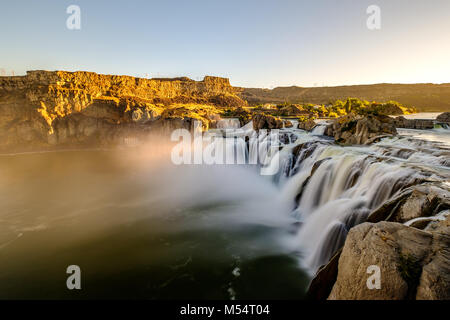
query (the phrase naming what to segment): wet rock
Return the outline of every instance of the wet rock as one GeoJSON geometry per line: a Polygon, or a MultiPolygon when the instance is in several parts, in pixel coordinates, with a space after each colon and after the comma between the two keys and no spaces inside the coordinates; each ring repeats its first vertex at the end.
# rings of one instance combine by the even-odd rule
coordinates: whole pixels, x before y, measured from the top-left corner
{"type": "Polygon", "coordinates": [[[284,120],[284,128],[292,128],[293,126],[292,122],[288,120],[284,120]]]}
{"type": "Polygon", "coordinates": [[[440,122],[443,122],[450,123],[450,112],[445,112],[437,116],[436,120],[440,122]]]}
{"type": "Polygon", "coordinates": [[[349,114],[335,120],[325,131],[325,135],[333,136],[336,142],[344,144],[367,144],[372,142],[381,137],[396,135],[397,133],[393,119],[387,116],[378,115],[356,116],[353,114],[349,114]]]}
{"type": "Polygon", "coordinates": [[[404,299],[450,299],[450,228],[446,227],[437,232],[428,232],[409,227],[398,223],[388,222],[380,222],[376,224],[370,223],[364,223],[353,228],[350,231],[339,259],[337,280],[332,289],[328,299],[348,299],[369,300],[387,299],[391,300],[404,299]],[[369,289],[366,282],[371,274],[367,274],[367,268],[373,265],[380,267],[380,289],[369,289]]]}
{"type": "Polygon", "coordinates": [[[279,129],[283,128],[283,120],[280,119],[273,116],[260,113],[253,116],[253,126],[254,130],[267,129],[279,129]]]}
{"type": "Polygon", "coordinates": [[[389,220],[402,223],[417,218],[431,216],[436,214],[435,210],[438,208],[442,208],[446,206],[450,207],[450,194],[445,190],[431,186],[418,186],[413,188],[413,192],[411,194],[389,220]]]}
{"type": "MultiPolygon", "coordinates": [[[[378,222],[384,220],[403,223],[415,219],[422,217],[429,217],[437,215],[441,211],[446,210],[450,208],[450,191],[440,183],[427,183],[406,188],[398,195],[373,211],[368,218],[367,222],[378,222]]],[[[425,222],[423,221],[416,225],[423,227],[422,224],[425,222]]]]}
{"type": "Polygon", "coordinates": [[[434,127],[434,121],[432,120],[420,119],[407,119],[402,116],[399,116],[394,119],[395,126],[398,128],[417,129],[433,129],[434,127]]]}
{"type": "Polygon", "coordinates": [[[314,120],[310,119],[309,119],[305,121],[299,121],[298,126],[298,128],[307,131],[312,131],[317,124],[316,124],[314,120]]]}
{"type": "Polygon", "coordinates": [[[319,269],[309,285],[307,293],[307,298],[318,301],[325,300],[328,298],[335,282],[337,278],[339,257],[340,257],[342,250],[339,250],[330,260],[327,264],[323,266],[319,269]]]}

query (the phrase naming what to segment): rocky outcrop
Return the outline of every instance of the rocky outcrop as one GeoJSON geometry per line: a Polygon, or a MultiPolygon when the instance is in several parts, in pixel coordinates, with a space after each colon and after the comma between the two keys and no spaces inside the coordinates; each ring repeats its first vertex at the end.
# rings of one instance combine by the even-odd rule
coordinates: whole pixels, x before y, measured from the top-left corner
{"type": "MultiPolygon", "coordinates": [[[[117,133],[124,131],[129,132],[147,130],[147,126],[154,121],[168,118],[173,125],[181,121],[172,119],[199,118],[206,128],[205,121],[209,120],[204,111],[201,116],[191,108],[181,116],[162,115],[165,109],[176,108],[180,105],[191,106],[221,107],[226,106],[241,106],[246,104],[236,95],[239,90],[231,86],[228,79],[206,76],[203,81],[196,81],[185,78],[163,79],[145,79],[126,76],[102,75],[90,72],[30,71],[26,76],[10,77],[0,77],[0,134],[4,137],[0,144],[0,148],[9,149],[24,146],[43,147],[68,143],[84,143],[97,141],[103,144],[117,140],[117,133]]],[[[209,114],[215,113],[210,110],[209,114]]]]}
{"type": "Polygon", "coordinates": [[[326,135],[334,137],[335,141],[342,144],[368,144],[373,142],[380,138],[397,134],[396,128],[393,119],[387,116],[377,115],[357,116],[353,114],[349,114],[333,121],[333,123],[328,126],[325,132],[326,135]]]}
{"type": "Polygon", "coordinates": [[[307,294],[307,298],[313,300],[319,301],[326,300],[330,293],[337,278],[338,270],[338,264],[342,249],[340,249],[330,260],[327,264],[323,266],[317,271],[316,276],[312,280],[308,288],[307,294]]]}
{"type": "Polygon", "coordinates": [[[235,109],[229,109],[225,110],[224,115],[228,117],[238,118],[240,122],[241,127],[245,125],[252,120],[252,113],[242,107],[239,107],[235,109]]]}
{"type": "Polygon", "coordinates": [[[298,125],[298,129],[301,129],[307,131],[312,131],[316,125],[316,123],[313,119],[309,119],[304,121],[299,121],[298,125]]]}
{"type": "Polygon", "coordinates": [[[310,113],[306,110],[305,110],[299,105],[290,105],[281,108],[275,113],[280,116],[292,116],[309,115],[310,113]]]}
{"type": "Polygon", "coordinates": [[[437,116],[436,120],[440,122],[450,123],[450,112],[445,112],[437,116]]]}
{"type": "MultiPolygon", "coordinates": [[[[388,221],[404,223],[415,219],[427,217],[433,217],[437,215],[441,212],[450,209],[450,192],[444,185],[437,183],[426,183],[407,188],[395,197],[384,204],[372,212],[367,219],[368,222],[378,222],[384,220],[388,221]]],[[[422,228],[427,227],[421,223],[422,228]]]]}
{"type": "Polygon", "coordinates": [[[267,129],[279,129],[283,128],[283,120],[273,116],[260,113],[253,116],[253,126],[254,130],[267,129]]]}
{"type": "Polygon", "coordinates": [[[396,127],[398,128],[417,129],[422,129],[420,130],[427,129],[433,129],[434,127],[434,122],[433,120],[421,119],[407,119],[402,116],[400,116],[395,118],[394,122],[396,127]]]}
{"type": "Polygon", "coordinates": [[[352,228],[349,233],[339,260],[337,278],[328,299],[356,299],[361,300],[396,299],[450,299],[450,227],[446,226],[441,226],[433,231],[423,231],[397,223],[389,222],[380,222],[376,224],[365,223],[352,228]],[[371,266],[377,266],[380,271],[380,285],[379,289],[367,286],[372,271],[367,269],[371,266]]]}
{"type": "MultiPolygon", "coordinates": [[[[322,300],[327,298],[338,299],[448,299],[450,280],[448,276],[450,227],[450,191],[446,185],[439,182],[425,182],[405,189],[400,193],[377,208],[369,215],[365,224],[352,228],[348,234],[344,246],[326,265],[319,269],[308,290],[308,296],[313,299],[322,300]],[[370,275],[366,273],[369,265],[379,265],[383,281],[389,283],[388,287],[374,290],[367,289],[366,281],[370,275]],[[414,252],[416,243],[420,249],[420,253],[414,252]],[[358,277],[353,279],[353,273],[358,277]],[[444,280],[441,285],[439,280],[444,280]],[[422,241],[425,236],[426,242],[422,241]]],[[[413,183],[420,183],[419,179],[413,183]]]]}

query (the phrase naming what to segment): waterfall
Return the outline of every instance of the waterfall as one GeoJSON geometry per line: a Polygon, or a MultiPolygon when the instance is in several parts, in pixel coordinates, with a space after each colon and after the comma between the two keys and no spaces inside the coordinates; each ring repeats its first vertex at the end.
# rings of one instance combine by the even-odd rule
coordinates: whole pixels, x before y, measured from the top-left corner
{"type": "Polygon", "coordinates": [[[292,128],[293,128],[297,129],[298,127],[299,121],[294,119],[289,119],[289,120],[292,124],[292,128]]]}
{"type": "Polygon", "coordinates": [[[327,124],[320,123],[315,126],[311,133],[314,135],[324,135],[325,133],[326,127],[327,129],[327,124]]]}
{"type": "Polygon", "coordinates": [[[214,142],[214,148],[223,150],[239,163],[257,164],[270,170],[278,170],[271,178],[279,189],[278,199],[289,205],[292,211],[291,217],[297,221],[299,226],[295,241],[302,258],[301,263],[312,273],[329,260],[337,250],[341,248],[350,229],[366,220],[370,212],[407,187],[418,183],[429,177],[436,178],[437,172],[443,172],[450,178],[449,143],[448,136],[434,130],[424,130],[420,133],[405,131],[403,135],[390,139],[384,139],[370,146],[338,146],[322,135],[326,128],[326,123],[318,124],[312,133],[308,133],[295,127],[281,129],[279,133],[281,146],[275,150],[270,148],[273,136],[263,130],[257,133],[253,130],[251,122],[240,128],[236,127],[237,119],[227,119],[219,126],[228,127],[227,134],[214,142]]]}

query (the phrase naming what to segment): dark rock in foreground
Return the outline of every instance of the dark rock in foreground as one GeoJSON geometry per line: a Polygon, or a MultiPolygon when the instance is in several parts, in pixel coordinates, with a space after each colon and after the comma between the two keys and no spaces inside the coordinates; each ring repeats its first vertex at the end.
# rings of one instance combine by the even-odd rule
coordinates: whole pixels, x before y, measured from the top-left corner
{"type": "Polygon", "coordinates": [[[336,300],[349,299],[365,300],[434,299],[450,299],[450,232],[449,221],[448,219],[431,232],[416,229],[398,223],[382,222],[376,224],[364,223],[352,229],[349,233],[339,260],[337,280],[328,299],[336,300]],[[376,266],[380,268],[380,287],[370,289],[367,283],[369,277],[372,272],[366,272],[370,266],[376,266]]]}
{"type": "Polygon", "coordinates": [[[450,299],[450,190],[442,184],[430,182],[408,188],[372,212],[366,222],[351,229],[347,236],[344,247],[330,261],[318,271],[310,286],[308,296],[313,299],[361,299],[450,299]],[[380,267],[380,289],[368,289],[367,280],[372,273],[367,273],[367,268],[374,265],[380,267]]]}

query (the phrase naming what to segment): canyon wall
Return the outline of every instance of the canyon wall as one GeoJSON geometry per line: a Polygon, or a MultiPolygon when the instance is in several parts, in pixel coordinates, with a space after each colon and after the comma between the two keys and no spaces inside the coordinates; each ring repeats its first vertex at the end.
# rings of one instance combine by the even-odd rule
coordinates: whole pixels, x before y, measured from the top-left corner
{"type": "MultiPolygon", "coordinates": [[[[180,119],[174,126],[185,125],[184,121],[190,110],[167,114],[166,110],[178,106],[195,105],[197,110],[202,106],[209,107],[242,106],[246,103],[237,96],[239,90],[231,86],[228,79],[208,76],[201,81],[195,81],[188,78],[156,79],[147,79],[128,76],[104,75],[91,72],[37,71],[28,71],[26,76],[0,77],[0,134],[2,138],[0,148],[8,149],[26,146],[47,146],[80,143],[108,143],[129,131],[146,130],[151,126],[164,127],[161,123],[157,124],[161,117],[180,119]]],[[[205,110],[204,114],[212,113],[205,110]]]]}

